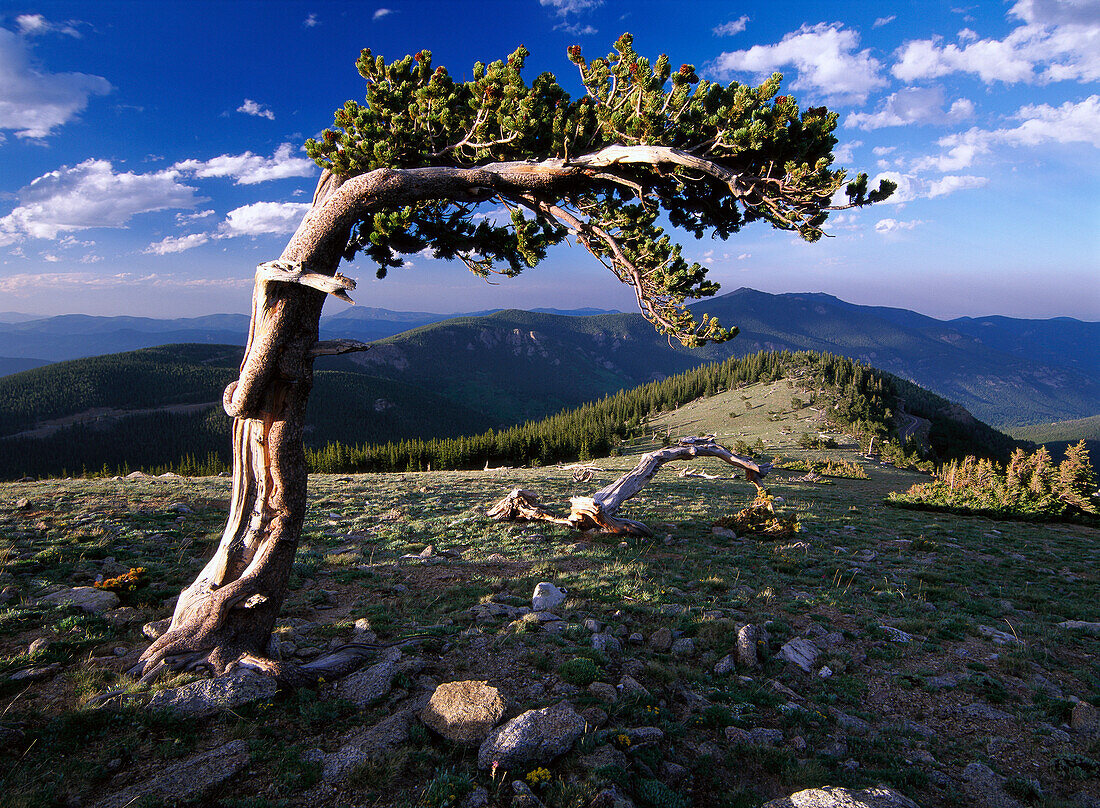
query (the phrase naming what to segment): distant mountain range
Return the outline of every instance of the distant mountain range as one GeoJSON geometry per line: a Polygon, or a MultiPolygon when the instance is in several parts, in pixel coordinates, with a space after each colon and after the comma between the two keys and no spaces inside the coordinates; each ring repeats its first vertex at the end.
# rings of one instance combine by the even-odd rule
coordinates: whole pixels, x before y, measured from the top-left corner
{"type": "MultiPolygon", "coordinates": [[[[717,316],[724,325],[738,325],[741,334],[731,342],[691,351],[671,345],[638,315],[587,310],[527,312],[510,310],[458,316],[355,307],[322,318],[321,338],[347,337],[377,343],[366,353],[320,360],[317,368],[382,378],[421,388],[502,425],[538,416],[704,363],[764,350],[815,350],[854,358],[924,386],[964,406],[985,422],[1005,426],[1083,418],[1100,413],[1100,324],[1069,319],[1027,320],[1002,317],[965,318],[943,321],[902,309],[860,306],[823,294],[771,294],[743,289],[695,304],[692,310],[717,316]]],[[[249,325],[246,315],[218,315],[170,320],[72,315],[26,320],[10,313],[0,316],[0,375],[22,369],[14,361],[42,363],[174,343],[242,345],[249,325]]]]}

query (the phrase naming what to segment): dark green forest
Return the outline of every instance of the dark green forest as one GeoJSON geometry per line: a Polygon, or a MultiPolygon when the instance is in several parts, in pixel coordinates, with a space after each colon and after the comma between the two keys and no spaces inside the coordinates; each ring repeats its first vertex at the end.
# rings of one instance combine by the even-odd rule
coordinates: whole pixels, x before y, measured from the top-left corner
{"type": "MultiPolygon", "coordinates": [[[[955,405],[912,384],[848,359],[819,352],[762,352],[704,366],[618,393],[546,418],[464,436],[461,427],[476,416],[444,399],[426,400],[422,389],[351,373],[324,370],[316,375],[306,440],[310,469],[329,473],[471,469],[502,465],[539,465],[599,457],[617,452],[622,442],[645,432],[646,419],[694,400],[748,384],[789,378],[800,396],[824,406],[832,423],[866,442],[874,435],[882,442],[894,433],[896,413],[904,411],[932,422],[928,447],[895,447],[898,455],[942,461],[973,455],[1005,460],[1015,444],[1012,439],[973,419],[955,405]],[[365,433],[367,441],[343,442],[341,435],[365,433]]],[[[0,442],[0,477],[128,473],[133,469],[154,473],[209,474],[225,470],[229,452],[229,420],[219,408],[197,413],[152,412],[128,417],[109,426],[76,425],[42,438],[8,438],[0,442]]],[[[210,401],[233,376],[232,369],[191,365],[169,377],[194,401],[210,401]]],[[[113,386],[103,379],[88,380],[89,398],[100,406],[136,405],[127,395],[126,377],[113,386]]],[[[40,400],[49,412],[49,392],[26,391],[24,401],[40,400]]],[[[100,368],[107,375],[113,366],[105,361],[100,368]]]]}

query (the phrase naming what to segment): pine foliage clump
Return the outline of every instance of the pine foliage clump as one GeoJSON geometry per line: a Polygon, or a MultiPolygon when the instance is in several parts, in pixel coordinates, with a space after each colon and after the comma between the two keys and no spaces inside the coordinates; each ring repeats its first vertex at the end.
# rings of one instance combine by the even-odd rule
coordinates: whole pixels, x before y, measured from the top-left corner
{"type": "Polygon", "coordinates": [[[1030,454],[1018,447],[1004,466],[989,459],[979,459],[972,456],[943,465],[930,482],[915,485],[903,494],[890,494],[889,502],[904,506],[979,513],[997,517],[1043,520],[1071,519],[1094,521],[1100,517],[1096,496],[1097,482],[1085,443],[1081,442],[1066,449],[1066,458],[1056,466],[1048,451],[1042,446],[1030,454]]]}

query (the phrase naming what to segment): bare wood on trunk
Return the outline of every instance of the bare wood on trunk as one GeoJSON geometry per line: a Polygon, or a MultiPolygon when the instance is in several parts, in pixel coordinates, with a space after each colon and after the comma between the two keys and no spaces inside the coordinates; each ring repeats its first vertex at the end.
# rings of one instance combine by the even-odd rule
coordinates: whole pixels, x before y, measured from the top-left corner
{"type": "Polygon", "coordinates": [[[763,492],[762,479],[770,470],[770,465],[761,465],[748,458],[736,455],[709,436],[681,438],[677,445],[656,450],[643,455],[634,469],[588,497],[571,497],[571,511],[568,517],[560,517],[540,504],[534,492],[516,488],[486,512],[490,517],[502,521],[547,521],[559,524],[567,524],[579,530],[597,529],[605,532],[641,535],[651,535],[649,528],[640,522],[615,516],[623,503],[637,494],[652,478],[664,463],[707,456],[720,459],[742,471],[759,492],[763,492]]]}

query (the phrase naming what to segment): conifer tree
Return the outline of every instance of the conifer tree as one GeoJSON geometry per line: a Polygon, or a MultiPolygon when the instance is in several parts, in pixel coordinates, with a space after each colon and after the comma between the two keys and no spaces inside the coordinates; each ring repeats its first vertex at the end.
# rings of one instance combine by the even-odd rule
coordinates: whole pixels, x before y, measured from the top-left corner
{"type": "MultiPolygon", "coordinates": [[[[256,269],[252,324],[239,378],[224,391],[223,408],[233,419],[233,490],[229,517],[216,555],[179,597],[170,628],[143,654],[141,668],[148,677],[162,668],[208,667],[219,673],[236,662],[293,678],[287,667],[262,657],[284,596],[305,513],[307,472],[302,433],[315,356],[357,349],[353,344],[318,342],[318,321],[326,293],[345,299],[355,283],[337,272],[339,262],[361,253],[377,264],[379,277],[403,264],[405,255],[429,249],[436,258],[460,260],[476,274],[514,275],[541,262],[550,247],[572,238],[635,292],[640,311],[662,332],[690,346],[727,339],[736,333],[705,316],[696,323],[684,301],[717,292],[704,267],[688,261],[659,223],[663,218],[694,236],[731,237],[752,221],[762,221],[812,242],[820,238],[835,195],[846,191],[850,207],[879,202],[894,190],[887,181],[871,191],[864,173],[846,184],[846,172],[832,166],[838,115],[821,106],[802,109],[791,95],[779,95],[781,77],[777,73],[758,87],[702,81],[690,64],[674,69],[666,55],[651,61],[635,52],[631,36],[624,34],[606,57],[587,59],[577,45],[567,50],[583,89],[574,99],[549,72],[527,81],[522,73],[528,52],[522,46],[505,60],[475,64],[468,80],[457,79],[425,50],[392,63],[364,49],[356,65],[366,84],[366,102],[349,101],[335,113],[334,125],[305,148],[323,170],[310,208],[279,260],[256,269]],[[489,208],[505,210],[505,221],[483,215],[489,208]]],[[[310,675],[333,675],[325,663],[309,667],[310,675]]],[[[389,446],[391,463],[408,448],[389,446]]]]}

